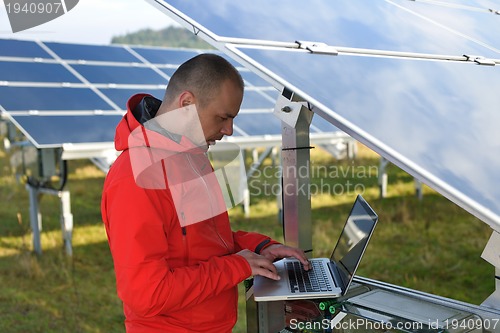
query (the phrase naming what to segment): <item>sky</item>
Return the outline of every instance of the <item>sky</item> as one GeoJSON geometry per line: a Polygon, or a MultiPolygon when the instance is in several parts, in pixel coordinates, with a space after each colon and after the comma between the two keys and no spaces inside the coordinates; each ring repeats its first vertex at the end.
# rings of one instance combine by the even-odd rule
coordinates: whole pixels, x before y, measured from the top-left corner
{"type": "Polygon", "coordinates": [[[4,1],[0,0],[0,39],[15,39],[49,41],[72,43],[97,44],[109,44],[112,37],[138,31],[145,28],[150,28],[156,30],[172,25],[178,25],[165,14],[145,0],[80,0],[76,6],[65,14],[51,21],[24,31],[12,33],[4,1]]]}

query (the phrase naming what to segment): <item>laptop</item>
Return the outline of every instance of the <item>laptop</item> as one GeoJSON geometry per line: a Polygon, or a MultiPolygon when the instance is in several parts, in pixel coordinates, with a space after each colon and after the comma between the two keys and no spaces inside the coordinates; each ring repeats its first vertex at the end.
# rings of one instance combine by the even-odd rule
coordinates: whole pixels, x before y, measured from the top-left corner
{"type": "Polygon", "coordinates": [[[285,258],[274,263],[281,278],[277,281],[261,276],[254,276],[253,292],[255,301],[268,301],[339,297],[345,294],[350,285],[371,237],[378,219],[377,215],[361,195],[358,195],[356,199],[330,258],[318,258],[310,259],[312,269],[308,271],[303,270],[302,265],[299,261],[293,258],[285,258]]]}

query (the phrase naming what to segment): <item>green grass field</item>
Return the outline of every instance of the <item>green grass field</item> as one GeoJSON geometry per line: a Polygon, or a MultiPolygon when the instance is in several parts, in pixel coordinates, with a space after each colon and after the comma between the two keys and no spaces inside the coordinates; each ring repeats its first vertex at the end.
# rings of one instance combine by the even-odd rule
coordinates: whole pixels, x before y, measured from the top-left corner
{"type": "MultiPolygon", "coordinates": [[[[312,150],[311,167],[317,171],[313,179],[312,204],[314,256],[328,256],[332,246],[330,239],[336,239],[355,197],[353,189],[362,190],[364,196],[380,215],[380,221],[360,268],[359,275],[477,304],[481,303],[494,289],[494,268],[479,257],[492,231],[488,226],[425,186],[422,202],[415,197],[413,178],[393,165],[388,168],[389,178],[388,197],[379,200],[377,181],[378,156],[361,146],[355,161],[336,161],[318,149],[312,150]]],[[[92,165],[84,161],[71,161],[67,189],[71,191],[71,203],[74,219],[73,256],[69,258],[64,254],[59,223],[59,206],[57,198],[44,196],[41,201],[43,220],[42,244],[43,254],[40,258],[32,253],[28,195],[23,184],[18,183],[10,170],[7,155],[0,149],[0,199],[0,332],[72,332],[124,332],[121,304],[115,293],[113,266],[100,216],[100,197],[104,175],[92,165]]],[[[269,161],[251,181],[252,203],[250,218],[245,218],[240,206],[230,210],[233,228],[261,232],[282,241],[282,229],[277,217],[276,199],[270,190],[277,180],[270,176],[275,170],[269,161]]],[[[240,317],[234,332],[245,332],[244,300],[240,296],[240,317]]]]}

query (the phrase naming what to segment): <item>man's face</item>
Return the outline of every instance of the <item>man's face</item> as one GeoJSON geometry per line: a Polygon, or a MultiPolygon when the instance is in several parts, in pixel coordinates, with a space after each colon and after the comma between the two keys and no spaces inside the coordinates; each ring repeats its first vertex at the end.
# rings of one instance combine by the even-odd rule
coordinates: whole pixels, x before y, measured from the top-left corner
{"type": "Polygon", "coordinates": [[[213,100],[203,108],[198,108],[198,112],[201,124],[207,144],[212,145],[218,140],[222,139],[224,135],[230,136],[233,132],[233,121],[239,111],[243,96],[241,90],[230,80],[226,80],[221,86],[221,88],[213,100]]]}

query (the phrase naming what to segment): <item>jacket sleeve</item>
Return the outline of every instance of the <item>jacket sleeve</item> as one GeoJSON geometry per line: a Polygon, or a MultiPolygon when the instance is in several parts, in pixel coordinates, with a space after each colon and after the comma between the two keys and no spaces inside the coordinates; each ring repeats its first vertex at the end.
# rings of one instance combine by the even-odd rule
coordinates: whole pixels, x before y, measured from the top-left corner
{"type": "Polygon", "coordinates": [[[174,211],[167,195],[162,190],[145,190],[136,186],[133,180],[120,181],[120,186],[105,186],[101,208],[115,269],[118,297],[137,314],[146,317],[169,313],[195,305],[233,287],[252,274],[250,267],[244,258],[236,254],[212,258],[195,266],[188,266],[174,269],[169,266],[168,256],[169,250],[164,222],[167,210],[174,211]]]}
{"type": "Polygon", "coordinates": [[[267,236],[253,232],[237,231],[233,233],[233,237],[236,247],[236,252],[237,252],[243,249],[247,249],[260,254],[260,251],[269,246],[275,244],[281,244],[267,236]]]}

